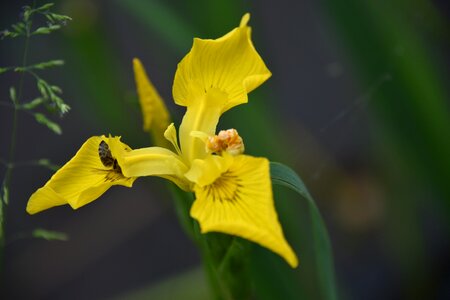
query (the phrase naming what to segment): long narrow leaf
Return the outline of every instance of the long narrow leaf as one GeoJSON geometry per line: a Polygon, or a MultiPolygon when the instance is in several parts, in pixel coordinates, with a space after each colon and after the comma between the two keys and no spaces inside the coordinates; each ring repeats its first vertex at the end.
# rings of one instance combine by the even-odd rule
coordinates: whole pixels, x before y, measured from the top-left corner
{"type": "Polygon", "coordinates": [[[280,163],[271,162],[270,167],[272,180],[273,184],[281,185],[289,188],[295,191],[301,195],[303,199],[307,201],[310,214],[311,214],[313,245],[316,254],[315,257],[318,277],[317,280],[323,294],[321,299],[337,299],[336,290],[332,252],[327,230],[319,211],[314,201],[300,177],[290,168],[280,163]]]}

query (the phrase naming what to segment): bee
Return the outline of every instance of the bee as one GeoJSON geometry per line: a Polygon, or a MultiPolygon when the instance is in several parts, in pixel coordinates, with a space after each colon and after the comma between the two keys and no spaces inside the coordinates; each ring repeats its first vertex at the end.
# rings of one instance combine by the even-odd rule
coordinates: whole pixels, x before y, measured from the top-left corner
{"type": "Polygon", "coordinates": [[[118,160],[113,157],[111,152],[107,143],[103,141],[101,141],[99,145],[98,151],[100,160],[105,167],[112,167],[112,169],[116,171],[121,172],[120,166],[119,166],[117,161],[118,160]]]}

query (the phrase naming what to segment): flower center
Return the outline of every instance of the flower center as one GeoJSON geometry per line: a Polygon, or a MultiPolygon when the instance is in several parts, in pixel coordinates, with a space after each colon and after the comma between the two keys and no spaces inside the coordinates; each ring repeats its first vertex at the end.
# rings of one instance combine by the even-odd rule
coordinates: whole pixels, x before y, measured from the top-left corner
{"type": "Polygon", "coordinates": [[[117,161],[112,155],[112,154],[107,143],[103,141],[101,141],[99,145],[98,151],[100,160],[105,167],[112,168],[116,172],[121,174],[122,172],[120,167],[117,161]]]}
{"type": "Polygon", "coordinates": [[[233,202],[239,200],[239,188],[242,187],[239,176],[234,175],[230,172],[226,172],[223,174],[211,184],[205,187],[205,191],[209,199],[210,197],[213,201],[217,200],[221,202],[224,201],[228,201],[233,202]]]}
{"type": "Polygon", "coordinates": [[[244,145],[243,140],[235,129],[229,129],[227,130],[221,130],[218,135],[211,136],[207,138],[206,143],[206,148],[207,152],[214,153],[220,153],[223,151],[225,151],[232,155],[237,155],[243,153],[245,149],[244,145]]]}

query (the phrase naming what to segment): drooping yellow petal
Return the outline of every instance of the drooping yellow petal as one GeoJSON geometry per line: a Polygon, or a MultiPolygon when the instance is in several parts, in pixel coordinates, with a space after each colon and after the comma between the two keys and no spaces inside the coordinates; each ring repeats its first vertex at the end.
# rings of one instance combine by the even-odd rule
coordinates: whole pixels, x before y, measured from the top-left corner
{"type": "Polygon", "coordinates": [[[116,159],[117,155],[117,148],[121,151],[126,152],[130,150],[128,146],[121,142],[119,137],[115,137],[95,136],[88,139],[82,146],[73,158],[54,174],[48,182],[43,187],[39,189],[30,197],[26,209],[28,213],[33,214],[52,207],[66,204],[70,204],[73,209],[76,209],[91,202],[97,198],[113,185],[122,185],[130,188],[136,178],[124,176],[116,159]],[[100,155],[101,151],[103,154],[103,159],[100,155]]]}
{"type": "Polygon", "coordinates": [[[196,162],[192,165],[197,169],[186,174],[197,183],[194,188],[196,197],[190,212],[191,216],[199,222],[202,233],[211,232],[220,232],[242,237],[257,243],[280,255],[293,267],[298,266],[298,259],[284,237],[274,205],[269,170],[269,163],[267,159],[241,155],[236,156],[226,155],[221,160],[214,156],[210,156],[201,163],[196,162]],[[220,167],[216,164],[229,165],[221,172],[217,172],[220,167]]]}
{"type": "Polygon", "coordinates": [[[173,95],[176,103],[183,106],[190,106],[199,101],[205,101],[201,94],[206,93],[212,88],[222,91],[227,97],[222,108],[222,113],[234,106],[247,102],[247,94],[260,85],[271,76],[271,72],[268,70],[263,61],[255,49],[251,40],[251,28],[246,24],[249,20],[249,13],[243,16],[240,26],[234,29],[230,32],[222,37],[214,40],[195,38],[192,49],[183,59],[178,65],[174,80],[173,91],[173,95]]]}
{"type": "Polygon", "coordinates": [[[161,146],[166,146],[167,142],[163,138],[163,134],[165,130],[170,123],[170,116],[166,106],[165,105],[163,100],[154,86],[148,77],[144,68],[139,59],[135,58],[133,60],[133,67],[135,76],[135,80],[143,117],[143,127],[145,132],[150,132],[156,145],[161,146]]]}
{"type": "Polygon", "coordinates": [[[124,151],[119,155],[117,157],[118,162],[124,175],[128,177],[153,176],[159,176],[171,180],[184,190],[189,190],[190,183],[184,178],[184,173],[186,173],[188,169],[186,165],[183,162],[180,156],[165,148],[159,147],[149,147],[128,151],[124,151]]]}

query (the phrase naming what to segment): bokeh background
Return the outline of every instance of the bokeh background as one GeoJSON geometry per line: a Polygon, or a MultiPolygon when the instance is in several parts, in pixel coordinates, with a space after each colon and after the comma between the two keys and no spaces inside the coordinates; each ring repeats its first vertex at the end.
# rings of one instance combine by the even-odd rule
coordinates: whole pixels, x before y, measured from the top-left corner
{"type": "MultiPolygon", "coordinates": [[[[57,164],[66,162],[89,136],[103,134],[121,135],[126,143],[135,148],[150,145],[149,136],[142,131],[142,120],[135,92],[131,61],[133,57],[139,57],[171,110],[175,123],[179,124],[184,110],[172,103],[171,90],[176,65],[191,47],[192,37],[217,38],[237,26],[244,12],[250,12],[255,45],[274,76],[251,95],[249,103],[226,113],[220,122],[219,129],[236,128],[245,139],[248,154],[265,156],[291,166],[301,175],[317,202],[327,225],[333,248],[339,292],[342,299],[450,299],[450,120],[449,116],[450,70],[449,3],[444,0],[414,0],[378,1],[374,0],[264,1],[61,0],[56,2],[56,10],[73,18],[63,31],[31,38],[29,63],[63,58],[67,65],[43,72],[43,77],[64,89],[64,99],[73,108],[60,122],[64,134],[57,136],[25,114],[19,115],[17,161],[46,158],[57,164]]],[[[31,194],[48,180],[52,172],[42,168],[23,168],[14,171],[7,214],[5,265],[0,282],[2,299],[210,299],[198,251],[179,226],[165,182],[157,178],[140,178],[132,189],[114,187],[98,200],[76,212],[66,205],[30,217],[25,211],[26,202],[31,194]],[[67,242],[20,238],[37,227],[66,232],[71,239],[67,242]]],[[[288,239],[298,253],[301,263],[293,272],[279,258],[258,246],[254,246],[255,278],[258,299],[319,299],[312,257],[310,226],[305,204],[294,194],[277,187],[275,191],[277,209],[288,239]]],[[[23,40],[0,40],[0,66],[19,65],[24,47],[23,40]]],[[[1,1],[0,6],[0,29],[18,21],[21,7],[31,1],[1,1]]],[[[0,157],[6,157],[10,142],[12,110],[0,106],[0,157]]],[[[18,82],[18,74],[0,74],[0,101],[8,101],[8,88],[18,82]]],[[[25,81],[24,97],[30,99],[38,94],[33,79],[25,81]]]]}

